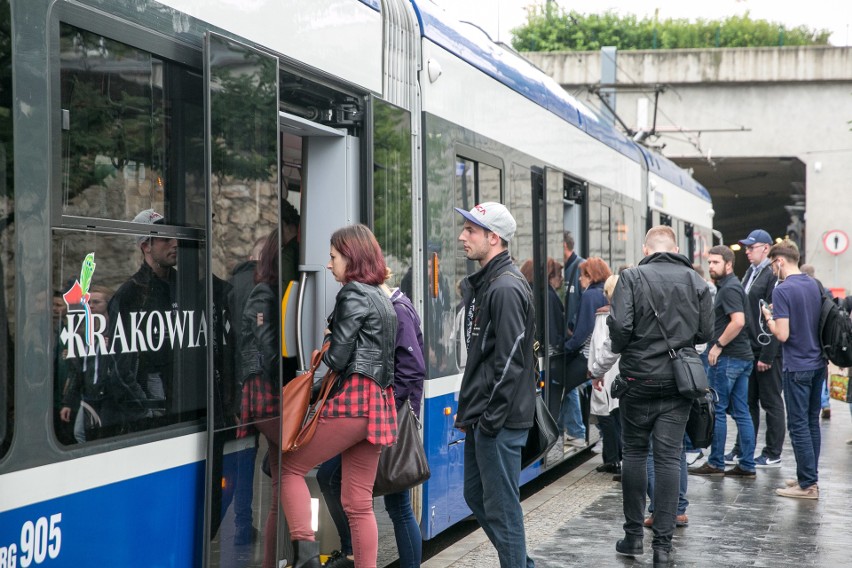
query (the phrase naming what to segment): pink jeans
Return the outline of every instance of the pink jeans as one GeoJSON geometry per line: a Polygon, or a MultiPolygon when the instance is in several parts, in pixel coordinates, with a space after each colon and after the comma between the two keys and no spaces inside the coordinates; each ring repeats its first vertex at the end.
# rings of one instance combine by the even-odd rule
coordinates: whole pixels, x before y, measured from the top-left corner
{"type": "Polygon", "coordinates": [[[321,417],[313,438],[307,445],[291,453],[283,454],[281,460],[281,501],[293,540],[315,540],[311,526],[310,494],[304,477],[313,467],[339,454],[342,456],[342,475],[341,502],[349,520],[356,566],[360,568],[375,568],[377,562],[378,534],[375,516],[373,510],[373,488],[381,447],[366,441],[368,417],[321,417]]]}

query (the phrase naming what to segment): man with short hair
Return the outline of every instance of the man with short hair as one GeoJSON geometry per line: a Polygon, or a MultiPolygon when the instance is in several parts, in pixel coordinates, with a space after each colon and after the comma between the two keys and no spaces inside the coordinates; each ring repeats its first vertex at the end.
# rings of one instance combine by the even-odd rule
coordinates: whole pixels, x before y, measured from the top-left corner
{"type": "Polygon", "coordinates": [[[575,327],[579,310],[580,297],[582,293],[582,289],[579,282],[579,277],[580,273],[579,266],[585,259],[581,257],[574,251],[575,247],[575,240],[570,230],[563,232],[564,277],[565,297],[565,315],[566,329],[567,333],[566,338],[571,336],[575,327]]]}
{"type": "Polygon", "coordinates": [[[519,486],[521,453],[533,422],[536,376],[534,355],[535,325],[532,293],[525,279],[513,264],[507,249],[516,229],[516,222],[506,207],[498,203],[488,202],[477,205],[469,211],[455,208],[465,219],[460,238],[467,258],[478,262],[482,269],[463,280],[461,285],[465,318],[465,332],[468,354],[460,389],[455,426],[466,433],[464,453],[464,498],[497,551],[501,568],[534,568],[534,561],[527,555],[519,486]]]}
{"type": "MultiPolygon", "coordinates": [[[[754,364],[748,383],[748,404],[756,439],[760,424],[760,412],[761,406],[766,414],[765,446],[755,461],[755,468],[781,468],[781,456],[786,430],[784,405],[782,396],[780,343],[765,329],[759,305],[761,300],[772,304],[772,292],[778,280],[769,266],[768,253],[773,241],[769,233],[758,228],[738,242],[743,246],[750,265],[742,280],[748,303],[747,329],[754,357],[754,364]]],[[[738,440],[732,452],[725,456],[726,463],[734,463],[741,454],[738,440]]]]}
{"type": "MultiPolygon", "coordinates": [[[[113,328],[121,326],[120,334],[129,338],[133,335],[133,314],[140,318],[146,314],[171,312],[178,309],[176,265],[177,261],[178,243],[175,237],[162,237],[151,234],[136,236],[136,244],[142,255],[142,262],[138,271],[116,291],[108,306],[110,324],[113,328]]],[[[173,382],[174,360],[171,343],[167,337],[169,329],[151,329],[158,336],[150,343],[163,345],[159,350],[151,351],[141,349],[116,355],[117,370],[122,377],[135,378],[148,399],[142,403],[144,412],[148,417],[170,415],[178,411],[173,382]]],[[[163,225],[165,220],[162,215],[153,209],[148,209],[141,212],[133,219],[134,223],[148,225],[163,225]]],[[[112,330],[111,337],[116,338],[118,332],[112,330]]]]}
{"type": "Polygon", "coordinates": [[[826,375],[826,360],[822,352],[818,330],[822,301],[822,294],[817,283],[798,269],[799,250],[787,241],[772,245],[769,251],[770,264],[781,283],[774,289],[771,310],[765,307],[762,311],[770,331],[782,344],[782,377],[788,429],[797,465],[797,480],[787,480],[786,487],[775,490],[778,496],[807,499],[819,499],[818,466],[821,441],[819,420],[821,387],[826,375]]]}
{"type": "MultiPolygon", "coordinates": [[[[555,384],[552,380],[551,391],[554,395],[551,404],[551,411],[557,419],[560,428],[564,433],[564,445],[566,449],[572,447],[585,447],[587,436],[580,399],[580,386],[564,392],[562,383],[555,384]]],[[[580,273],[579,267],[585,260],[575,252],[575,240],[571,232],[566,230],[563,234],[564,273],[565,299],[565,328],[564,333],[566,340],[572,336],[576,325],[579,311],[580,298],[583,292],[579,279],[580,273]]],[[[560,380],[565,378],[560,374],[560,380]]]]}
{"type": "Polygon", "coordinates": [[[708,251],[709,274],[717,284],[717,292],[714,304],[714,337],[704,354],[709,384],[717,393],[715,408],[715,423],[710,455],[708,461],[700,467],[690,469],[689,473],[695,475],[755,478],[754,454],[755,440],[754,430],[747,404],[748,381],[753,365],[753,355],[746,328],[747,297],[743,288],[733,272],[734,253],[728,246],[716,245],[708,251]],[[727,421],[726,410],[730,410],[738,428],[742,454],[739,461],[732,469],[725,471],[725,444],[727,433],[727,421]]]}
{"type": "Polygon", "coordinates": [[[625,270],[617,282],[608,319],[613,352],[620,354],[620,372],[628,386],[619,401],[622,422],[623,452],[622,480],[625,538],[616,543],[616,553],[633,556],[643,554],[643,528],[647,474],[646,462],[652,437],[655,475],[653,530],[654,565],[665,565],[669,560],[677,510],[683,436],[692,401],[679,394],[674,375],[674,367],[669,351],[709,341],[712,334],[712,306],[707,285],[693,269],[689,260],[678,252],[675,233],[669,226],[657,226],[647,232],[643,248],[644,256],[638,267],[625,270]],[[665,330],[668,341],[664,340],[661,325],[665,330]]]}

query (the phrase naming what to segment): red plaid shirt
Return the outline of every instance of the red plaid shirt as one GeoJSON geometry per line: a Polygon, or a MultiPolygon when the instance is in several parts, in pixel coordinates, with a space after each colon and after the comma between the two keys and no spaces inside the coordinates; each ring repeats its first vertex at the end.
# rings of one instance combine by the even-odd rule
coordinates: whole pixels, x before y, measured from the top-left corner
{"type": "Polygon", "coordinates": [[[365,417],[369,418],[367,441],[377,445],[392,445],[396,439],[397,431],[397,423],[396,410],[392,388],[388,387],[384,392],[376,382],[369,378],[357,374],[353,374],[345,380],[341,391],[327,401],[322,410],[322,417],[365,417]]]}
{"type": "Polygon", "coordinates": [[[280,416],[280,390],[262,377],[262,375],[258,374],[247,379],[243,386],[240,411],[240,421],[241,425],[237,432],[237,437],[242,438],[252,433],[252,429],[247,425],[260,419],[280,416]]]}

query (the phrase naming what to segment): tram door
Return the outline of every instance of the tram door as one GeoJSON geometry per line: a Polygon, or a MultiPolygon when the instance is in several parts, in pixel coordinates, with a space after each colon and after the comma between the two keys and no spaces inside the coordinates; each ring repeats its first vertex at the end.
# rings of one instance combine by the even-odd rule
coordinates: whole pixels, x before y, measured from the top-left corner
{"type": "MultiPolygon", "coordinates": [[[[206,479],[204,552],[206,566],[278,566],[280,559],[292,559],[286,523],[271,481],[279,475],[278,453],[280,408],[275,397],[285,381],[293,377],[320,342],[339,287],[327,269],[330,234],[339,227],[357,222],[358,140],[338,131],[279,111],[279,59],[210,32],[205,39],[206,131],[210,273],[209,277],[211,337],[208,414],[208,454],[206,479]],[[254,331],[265,327],[274,345],[252,345],[254,331]]],[[[313,479],[309,476],[319,540],[332,542],[336,536],[313,479]]]]}

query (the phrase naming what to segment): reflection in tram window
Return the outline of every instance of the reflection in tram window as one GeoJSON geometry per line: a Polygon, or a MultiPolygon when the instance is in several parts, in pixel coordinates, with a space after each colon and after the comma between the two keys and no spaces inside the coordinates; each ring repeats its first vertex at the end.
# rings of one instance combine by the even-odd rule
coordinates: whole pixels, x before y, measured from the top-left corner
{"type": "MultiPolygon", "coordinates": [[[[205,264],[203,243],[146,235],[131,237],[55,229],[53,238],[54,262],[54,280],[60,291],[54,351],[54,382],[57,392],[54,404],[59,413],[54,423],[57,438],[64,444],[89,441],[202,417],[205,410],[207,343],[210,339],[206,314],[205,264]]],[[[163,218],[151,209],[139,214],[154,222],[164,222],[163,218]]]]}
{"type": "Polygon", "coordinates": [[[60,77],[62,128],[62,214],[102,219],[130,220],[137,212],[149,207],[169,215],[171,224],[204,227],[205,199],[203,177],[203,89],[200,75],[178,65],[111,39],[60,23],[60,77]]]}
{"type": "Polygon", "coordinates": [[[374,213],[373,230],[385,256],[386,261],[393,276],[388,286],[401,287],[407,296],[412,297],[411,283],[412,247],[412,221],[413,217],[412,186],[411,121],[409,112],[376,100],[374,107],[374,157],[373,176],[374,198],[373,209],[374,213]]]}
{"type": "MultiPolygon", "coordinates": [[[[13,217],[14,213],[14,185],[12,113],[12,92],[12,72],[1,72],[0,77],[0,459],[5,454],[12,436],[12,425],[14,390],[13,372],[14,352],[13,330],[14,298],[15,268],[13,253],[14,233],[13,217]]],[[[6,40],[0,40],[0,69],[11,70],[11,35],[7,33],[6,40]]],[[[8,33],[8,26],[11,21],[10,6],[8,0],[0,0],[0,22],[4,22],[8,33]]]]}

